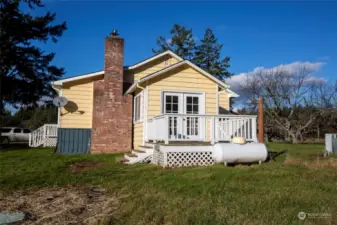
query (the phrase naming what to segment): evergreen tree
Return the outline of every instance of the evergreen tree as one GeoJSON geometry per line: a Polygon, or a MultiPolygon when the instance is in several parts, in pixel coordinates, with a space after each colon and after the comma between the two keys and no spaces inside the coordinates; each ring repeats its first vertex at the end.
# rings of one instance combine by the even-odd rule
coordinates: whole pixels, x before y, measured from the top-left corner
{"type": "Polygon", "coordinates": [[[56,44],[57,38],[61,36],[63,32],[67,28],[65,22],[56,25],[52,24],[55,19],[56,14],[48,12],[42,16],[32,16],[31,13],[22,11],[23,5],[27,4],[30,9],[34,9],[37,7],[43,7],[41,0],[2,0],[0,3],[0,22],[1,26],[0,39],[0,60],[1,66],[0,71],[1,75],[0,80],[1,99],[0,104],[0,113],[4,111],[4,104],[27,106],[36,106],[38,101],[43,97],[51,95],[53,92],[50,86],[51,81],[56,80],[64,74],[64,69],[56,66],[51,63],[55,55],[54,53],[47,53],[36,46],[36,42],[46,42],[50,40],[56,44]]]}
{"type": "Polygon", "coordinates": [[[184,59],[188,60],[192,60],[194,57],[194,52],[196,45],[194,38],[193,39],[192,29],[187,29],[183,26],[176,24],[174,24],[172,29],[170,30],[171,38],[167,40],[164,36],[160,36],[157,40],[157,45],[159,45],[159,49],[157,50],[153,49],[152,51],[155,53],[159,53],[163,52],[167,50],[171,50],[184,59]]]}
{"type": "Polygon", "coordinates": [[[228,72],[230,57],[225,57],[224,59],[220,59],[221,57],[221,50],[223,46],[222,44],[218,44],[213,31],[209,28],[207,28],[204,35],[203,39],[201,40],[201,44],[196,47],[195,58],[194,56],[193,62],[200,67],[211,74],[223,80],[232,76],[231,72],[228,72]]]}

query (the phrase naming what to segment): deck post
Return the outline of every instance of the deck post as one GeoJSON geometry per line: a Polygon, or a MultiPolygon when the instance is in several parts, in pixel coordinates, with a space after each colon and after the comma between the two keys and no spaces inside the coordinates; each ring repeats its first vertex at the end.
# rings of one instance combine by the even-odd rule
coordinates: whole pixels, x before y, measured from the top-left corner
{"type": "Polygon", "coordinates": [[[169,120],[167,115],[166,114],[164,118],[165,120],[164,135],[164,140],[165,144],[168,144],[169,142],[169,123],[168,125],[169,120]]]}
{"type": "Polygon", "coordinates": [[[258,137],[259,143],[263,143],[264,141],[264,123],[263,106],[263,98],[260,97],[258,100],[258,122],[259,132],[258,137]]]}
{"type": "Polygon", "coordinates": [[[152,119],[153,123],[153,129],[152,127],[153,131],[152,129],[153,135],[153,141],[157,141],[156,130],[157,125],[156,127],[156,121],[158,121],[154,118],[152,119]]]}
{"type": "Polygon", "coordinates": [[[215,119],[213,115],[211,118],[211,125],[210,123],[211,129],[210,128],[211,133],[211,144],[213,145],[215,142],[215,119]]]}

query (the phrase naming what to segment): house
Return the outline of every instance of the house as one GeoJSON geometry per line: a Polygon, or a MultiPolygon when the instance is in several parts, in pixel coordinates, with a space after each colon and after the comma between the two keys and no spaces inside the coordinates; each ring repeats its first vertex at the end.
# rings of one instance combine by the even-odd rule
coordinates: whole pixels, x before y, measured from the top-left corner
{"type": "Polygon", "coordinates": [[[59,128],[87,128],[92,129],[91,140],[91,153],[106,153],[129,152],[133,149],[138,150],[146,150],[155,143],[161,143],[166,146],[172,143],[190,143],[189,145],[202,142],[208,144],[213,144],[218,141],[229,141],[232,136],[245,136],[247,140],[256,141],[256,116],[245,116],[220,114],[220,112],[228,112],[230,108],[230,98],[238,97],[225,82],[208,73],[191,62],[183,59],[171,51],[166,51],[130,66],[124,66],[124,40],[113,32],[105,41],[104,70],[72,77],[56,81],[52,85],[59,95],[68,99],[68,103],[59,111],[59,128]]]}

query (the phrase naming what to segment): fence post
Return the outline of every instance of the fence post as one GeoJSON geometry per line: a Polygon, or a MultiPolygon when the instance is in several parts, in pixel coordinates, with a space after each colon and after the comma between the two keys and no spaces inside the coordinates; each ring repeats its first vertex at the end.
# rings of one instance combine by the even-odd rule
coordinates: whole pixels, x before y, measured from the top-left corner
{"type": "Polygon", "coordinates": [[[263,98],[259,98],[258,101],[258,118],[259,134],[259,143],[263,143],[264,141],[264,123],[263,106],[263,98]]]}

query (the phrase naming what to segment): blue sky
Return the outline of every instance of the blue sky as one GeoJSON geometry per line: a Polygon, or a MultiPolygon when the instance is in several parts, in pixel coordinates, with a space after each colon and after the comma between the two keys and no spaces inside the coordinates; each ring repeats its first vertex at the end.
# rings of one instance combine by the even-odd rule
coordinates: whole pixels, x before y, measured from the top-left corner
{"type": "Polygon", "coordinates": [[[57,13],[57,21],[67,21],[68,29],[56,44],[48,43],[40,46],[46,51],[52,51],[56,52],[54,63],[65,68],[66,72],[65,77],[96,71],[103,69],[104,38],[114,29],[118,29],[120,36],[125,37],[125,65],[133,64],[145,58],[153,55],[152,48],[156,46],[156,39],[160,34],[168,37],[169,31],[174,23],[180,24],[192,29],[196,39],[201,39],[204,31],[207,27],[212,28],[219,42],[223,44],[222,55],[231,57],[231,65],[230,72],[237,74],[247,73],[260,66],[270,68],[295,62],[308,62],[313,63],[322,62],[317,69],[316,76],[325,78],[329,81],[337,79],[337,2],[289,2],[266,2],[193,2],[189,1],[181,2],[175,1],[171,2],[91,1],[45,1],[45,9],[40,9],[34,12],[35,15],[49,10],[57,13]]]}

